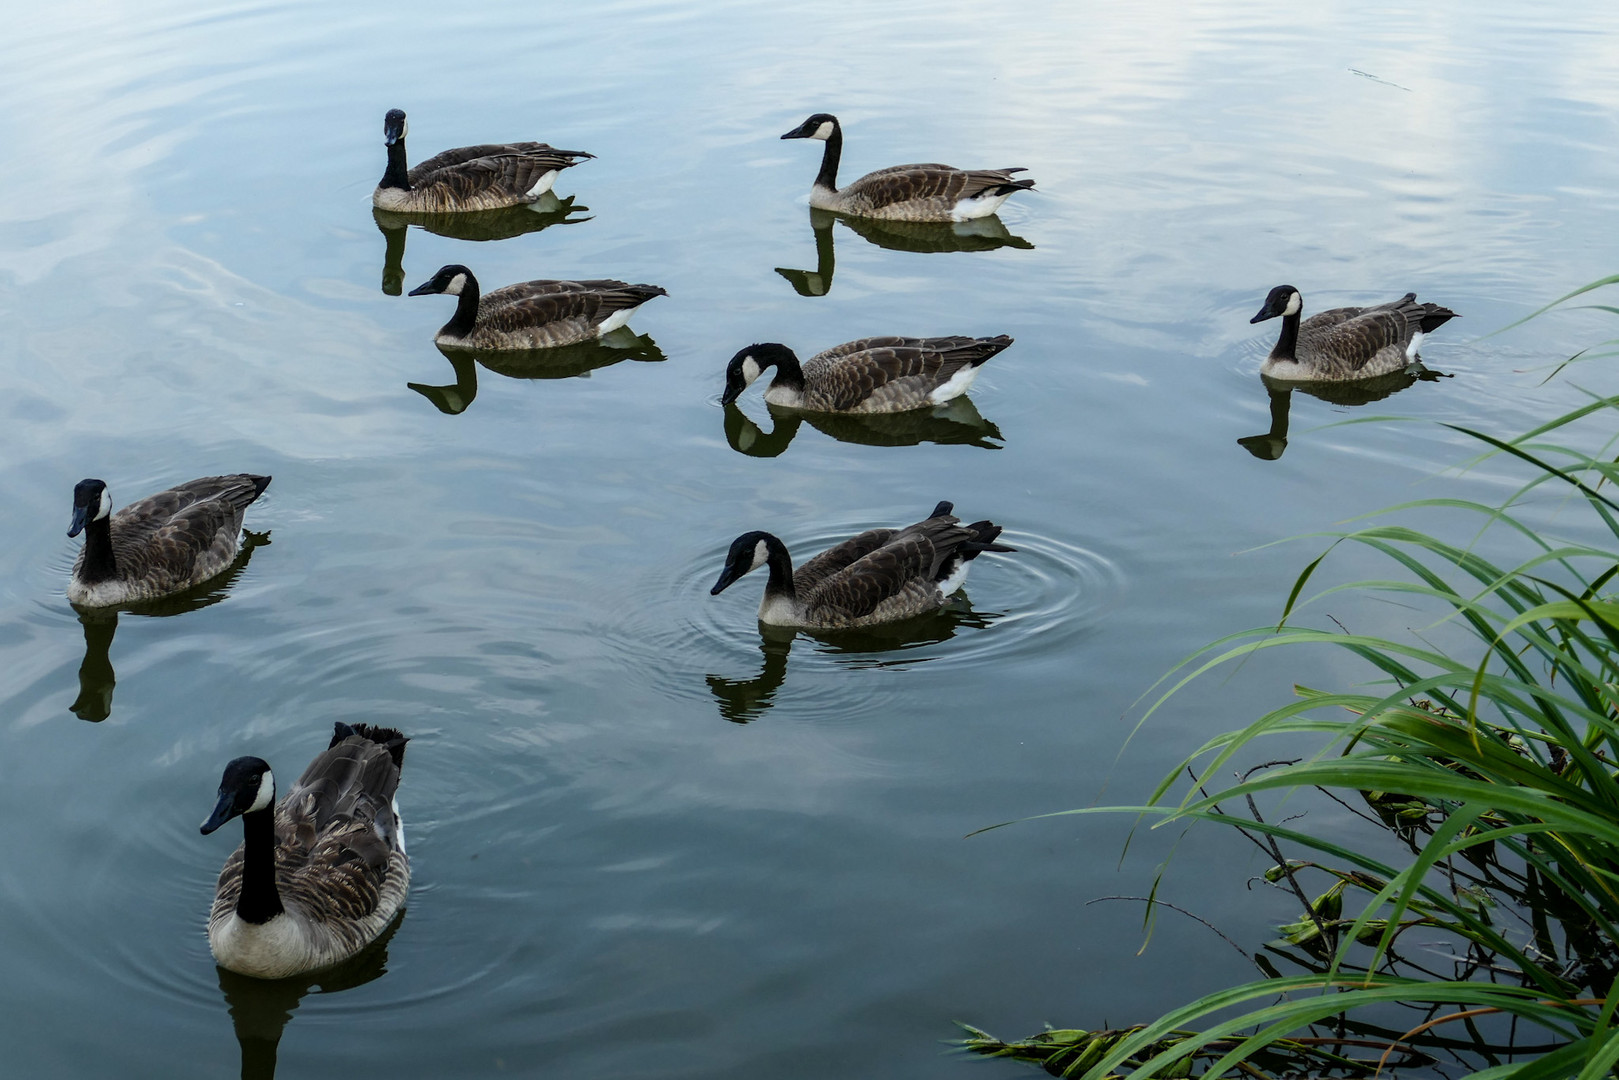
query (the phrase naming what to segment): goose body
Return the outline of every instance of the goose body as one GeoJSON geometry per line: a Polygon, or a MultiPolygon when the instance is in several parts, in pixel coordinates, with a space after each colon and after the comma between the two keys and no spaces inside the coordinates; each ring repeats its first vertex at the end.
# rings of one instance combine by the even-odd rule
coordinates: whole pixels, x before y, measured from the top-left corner
{"type": "Polygon", "coordinates": [[[535,202],[551,190],[558,172],[594,155],[580,151],[561,150],[539,142],[485,144],[448,150],[407,169],[405,143],[408,126],[403,110],[393,109],[386,114],[384,127],[388,158],[386,171],[372,195],[375,207],[396,212],[454,212],[488,210],[535,202]]]}
{"type": "Polygon", "coordinates": [[[901,529],[883,528],[868,530],[817,555],[795,570],[783,541],[762,531],[747,532],[732,542],[722,574],[710,592],[714,596],[757,567],[768,566],[768,578],[758,616],[760,623],[789,627],[834,629],[855,628],[913,617],[940,609],[964,582],[971,560],[984,551],[1007,552],[1016,550],[994,542],[1003,529],[986,520],[963,526],[952,513],[952,503],[942,501],[927,519],[901,529]]]}
{"type": "Polygon", "coordinates": [[[871,172],[839,189],[836,180],[842,146],[841,127],[835,115],[816,113],[781,139],[815,139],[825,143],[821,167],[810,193],[811,207],[856,216],[907,221],[959,222],[993,215],[1013,192],[1034,188],[1033,179],[1013,179],[1013,174],[1028,170],[1018,167],[990,170],[964,170],[937,163],[900,165],[871,172]]]}
{"type": "Polygon", "coordinates": [[[1457,316],[1454,312],[1437,304],[1417,302],[1414,292],[1384,305],[1329,309],[1301,321],[1302,297],[1295,287],[1284,285],[1272,289],[1259,313],[1249,321],[1255,323],[1278,316],[1283,319],[1282,332],[1261,368],[1261,373],[1273,379],[1293,381],[1343,381],[1373,378],[1401,371],[1418,359],[1418,349],[1423,336],[1457,316]]]}
{"type": "Polygon", "coordinates": [[[66,594],[71,602],[85,607],[103,607],[154,599],[187,590],[227,570],[238,553],[244,510],[263,493],[272,478],[248,473],[200,478],[150,496],[113,513],[105,482],[89,478],[76,485],[69,537],[85,532],[85,541],[74,565],[66,594]]]}
{"type": "Polygon", "coordinates": [[[771,365],[777,372],[764,396],[768,404],[819,412],[870,413],[899,412],[942,404],[968,391],[982,364],[1011,345],[1013,338],[1002,335],[990,338],[956,337],[923,338],[873,337],[851,341],[820,352],[801,365],[792,350],[778,343],[755,344],[738,352],[728,364],[723,404],[730,404],[771,365]]]}
{"type": "Polygon", "coordinates": [[[442,267],[432,279],[408,293],[413,296],[441,293],[459,297],[455,314],[434,337],[441,346],[466,349],[527,349],[550,348],[595,340],[625,325],[635,310],[653,297],[668,295],[662,287],[607,279],[589,280],[536,280],[503,287],[481,295],[475,278],[465,266],[453,264],[442,267]]]}
{"type": "Polygon", "coordinates": [[[395,798],[407,738],[395,729],[337,723],[329,747],[314,758],[279,804],[275,804],[275,783],[268,764],[254,756],[235,759],[224,770],[215,811],[200,829],[206,835],[237,815],[243,819],[244,842],[227,860],[219,876],[207,929],[213,957],[226,969],[258,978],[283,978],[335,964],[357,954],[388,926],[404,902],[411,875],[395,798]]]}

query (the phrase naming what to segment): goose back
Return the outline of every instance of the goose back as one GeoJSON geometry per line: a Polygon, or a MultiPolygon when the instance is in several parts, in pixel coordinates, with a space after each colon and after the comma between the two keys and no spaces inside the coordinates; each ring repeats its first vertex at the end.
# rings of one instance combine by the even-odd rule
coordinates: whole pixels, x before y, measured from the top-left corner
{"type": "Polygon", "coordinates": [[[889,167],[871,172],[833,192],[822,188],[812,189],[811,206],[851,215],[909,222],[958,222],[993,215],[1015,191],[1033,189],[1033,179],[1014,179],[1014,174],[1028,171],[1021,167],[987,170],[964,170],[937,163],[923,163],[889,167]]]}
{"type": "Polygon", "coordinates": [[[130,504],[109,517],[86,523],[86,540],[75,561],[67,597],[81,606],[107,606],[157,598],[190,589],[228,569],[239,550],[244,510],[261,495],[271,481],[269,476],[235,474],[196,479],[130,504]]]}
{"type": "Polygon", "coordinates": [[[392,728],[338,724],[328,748],[313,760],[274,809],[273,881],[283,911],[260,923],[243,918],[238,909],[243,901],[249,842],[235,849],[220,872],[209,920],[209,941],[216,959],[229,970],[265,978],[284,977],[337,963],[354,955],[382,933],[401,907],[409,887],[410,869],[395,800],[407,737],[392,728]]]}
{"type": "MultiPolygon", "coordinates": [[[[472,336],[452,342],[465,347],[546,348],[593,340],[626,324],[634,310],[654,297],[668,295],[662,287],[644,284],[633,284],[611,279],[537,280],[496,289],[483,297],[472,336]]],[[[450,344],[451,340],[441,336],[440,342],[450,344]]]]}

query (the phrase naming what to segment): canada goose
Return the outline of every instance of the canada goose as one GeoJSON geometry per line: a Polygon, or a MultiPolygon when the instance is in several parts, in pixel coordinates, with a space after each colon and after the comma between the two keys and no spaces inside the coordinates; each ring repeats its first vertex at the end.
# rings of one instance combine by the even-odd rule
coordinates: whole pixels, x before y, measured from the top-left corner
{"type": "Polygon", "coordinates": [[[851,215],[912,221],[964,221],[994,214],[1013,192],[1034,188],[1033,179],[1012,180],[1013,173],[1028,171],[1019,167],[996,170],[962,170],[936,163],[902,165],[874,171],[838,190],[836,180],[842,146],[842,132],[836,116],[817,112],[781,139],[817,139],[826,142],[821,168],[811,189],[810,206],[851,215]]]}
{"type": "Polygon", "coordinates": [[[901,529],[883,528],[868,530],[817,555],[795,571],[783,541],[768,532],[746,532],[732,543],[722,573],[710,593],[716,595],[759,566],[768,566],[769,574],[758,616],[760,623],[792,627],[837,629],[867,626],[922,614],[939,609],[964,582],[971,560],[984,551],[1009,552],[1016,550],[994,542],[1003,529],[986,520],[963,526],[952,514],[953,504],[944,500],[925,521],[901,529]]]}
{"type": "Polygon", "coordinates": [[[1261,310],[1249,321],[1254,324],[1280,315],[1283,319],[1281,335],[1262,366],[1260,373],[1274,379],[1298,381],[1354,380],[1391,374],[1416,361],[1422,337],[1456,316],[1454,312],[1437,304],[1417,302],[1414,292],[1381,306],[1336,308],[1318,313],[1301,322],[1302,297],[1298,290],[1288,284],[1271,289],[1261,310]]]}
{"type": "Polygon", "coordinates": [[[283,978],[335,964],[357,953],[380,934],[401,907],[409,885],[410,870],[395,796],[407,737],[391,728],[337,722],[328,748],[315,757],[277,806],[274,779],[268,763],[256,757],[238,757],[225,767],[214,811],[200,828],[205,836],[240,814],[244,824],[244,843],[227,859],[218,880],[208,926],[209,946],[220,966],[258,978],[283,978]]]}
{"type": "Polygon", "coordinates": [[[435,341],[444,346],[467,349],[524,349],[549,348],[593,340],[625,325],[636,309],[653,297],[668,295],[661,286],[628,283],[616,280],[535,280],[499,288],[480,298],[479,285],[468,267],[452,263],[441,268],[429,281],[410,291],[409,296],[443,293],[460,298],[453,317],[435,334],[435,341]]]}
{"type": "Polygon", "coordinates": [[[760,343],[742,349],[728,362],[722,404],[729,405],[768,368],[774,366],[777,372],[763,397],[768,404],[819,412],[879,413],[898,412],[941,404],[968,391],[982,364],[1014,343],[1012,337],[1002,335],[990,338],[957,337],[913,338],[888,336],[857,339],[820,352],[802,366],[790,348],[778,343],[760,343]]]}
{"type": "Polygon", "coordinates": [[[237,474],[197,479],[140,500],[114,513],[104,480],[84,479],[75,486],[73,514],[68,537],[85,532],[85,541],[73,568],[67,595],[72,603],[89,607],[101,607],[152,599],[184,591],[226,570],[238,552],[244,509],[261,495],[272,479],[268,476],[237,474]]]}
{"type": "Polygon", "coordinates": [[[447,150],[407,170],[405,141],[408,125],[404,111],[392,108],[385,116],[384,130],[388,156],[386,171],[373,193],[374,206],[390,211],[447,212],[486,210],[535,202],[551,188],[559,171],[595,155],[580,151],[561,150],[539,142],[488,144],[447,150]]]}

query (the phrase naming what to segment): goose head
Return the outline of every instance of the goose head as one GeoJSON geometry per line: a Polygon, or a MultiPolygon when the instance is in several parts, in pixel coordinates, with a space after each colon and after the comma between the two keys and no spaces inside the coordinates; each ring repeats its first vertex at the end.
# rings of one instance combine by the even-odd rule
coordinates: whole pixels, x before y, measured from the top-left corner
{"type": "Polygon", "coordinates": [[[433,294],[445,294],[459,296],[468,282],[477,283],[471,272],[467,267],[457,264],[444,265],[428,282],[411,290],[407,295],[414,296],[433,294]]]}
{"type": "Polygon", "coordinates": [[[768,562],[770,534],[760,531],[752,531],[739,536],[731,545],[721,575],[711,590],[711,595],[717,595],[745,575],[768,562]]]}
{"type": "Polygon", "coordinates": [[[782,140],[804,138],[822,140],[830,139],[832,135],[839,127],[839,122],[835,116],[825,113],[817,113],[809,117],[798,127],[780,136],[782,140]]]}
{"type": "Polygon", "coordinates": [[[211,815],[201,826],[201,834],[208,835],[236,816],[263,810],[273,805],[275,796],[275,783],[269,765],[261,759],[248,756],[232,760],[225,768],[219,790],[217,803],[211,815]]]}
{"type": "Polygon", "coordinates": [[[784,360],[790,360],[796,365],[796,357],[788,347],[778,343],[758,343],[740,350],[728,363],[726,371],[726,386],[721,399],[721,405],[729,405],[736,401],[740,394],[759,377],[766,368],[775,365],[779,366],[784,360]]]}
{"type": "Polygon", "coordinates": [[[1249,322],[1253,324],[1275,317],[1298,315],[1302,306],[1302,297],[1298,290],[1290,285],[1280,285],[1270,291],[1262,308],[1249,322]]]}
{"type": "Polygon", "coordinates": [[[395,108],[388,111],[385,115],[384,127],[385,141],[385,146],[392,146],[405,138],[408,131],[408,126],[405,111],[395,108]]]}
{"type": "Polygon", "coordinates": [[[68,537],[75,537],[84,529],[89,522],[107,517],[111,511],[111,500],[103,480],[87,478],[75,485],[73,512],[68,537]]]}

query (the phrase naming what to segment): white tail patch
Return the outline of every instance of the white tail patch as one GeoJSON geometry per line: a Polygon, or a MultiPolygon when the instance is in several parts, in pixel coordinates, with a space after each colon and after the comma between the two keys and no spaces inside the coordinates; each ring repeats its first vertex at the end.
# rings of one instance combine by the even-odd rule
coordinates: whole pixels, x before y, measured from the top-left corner
{"type": "Polygon", "coordinates": [[[1420,330],[1414,333],[1406,349],[1405,356],[1407,361],[1414,363],[1419,359],[1419,346],[1426,335],[1420,330]]]}
{"type": "Polygon", "coordinates": [[[940,404],[962,395],[971,387],[979,372],[979,366],[966,365],[953,374],[947,381],[930,392],[928,399],[930,403],[940,404]]]}
{"type": "Polygon", "coordinates": [[[1011,193],[993,194],[987,193],[979,196],[959,200],[951,211],[951,221],[960,222],[991,216],[1007,201],[1011,193]]]}
{"type": "Polygon", "coordinates": [[[537,199],[551,189],[559,171],[552,169],[543,174],[525,194],[530,200],[537,199]]]}
{"type": "Polygon", "coordinates": [[[971,566],[970,560],[962,559],[957,567],[943,580],[939,584],[941,595],[947,598],[951,596],[963,586],[971,566]]]}
{"type": "Polygon", "coordinates": [[[638,308],[627,308],[615,312],[597,326],[597,335],[604,335],[625,326],[634,312],[638,308]]]}

